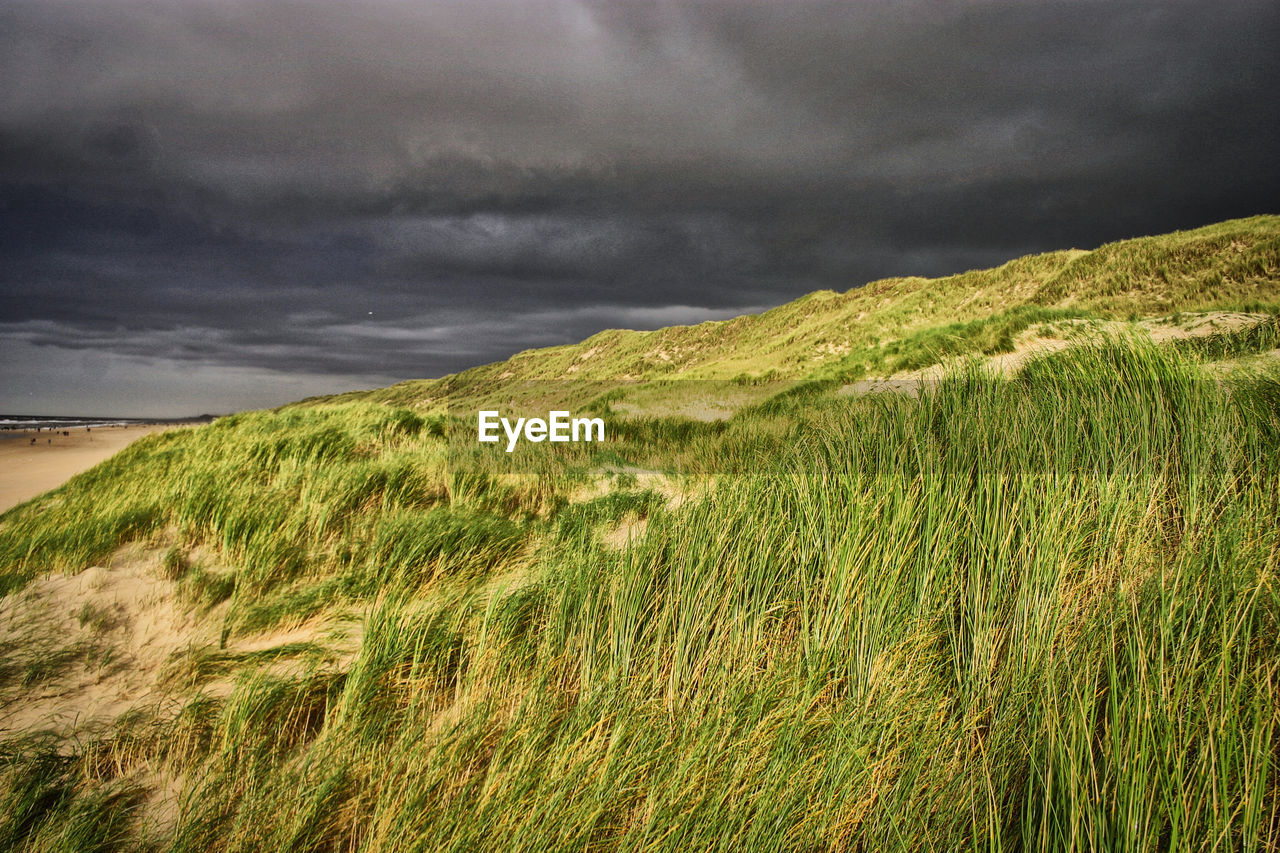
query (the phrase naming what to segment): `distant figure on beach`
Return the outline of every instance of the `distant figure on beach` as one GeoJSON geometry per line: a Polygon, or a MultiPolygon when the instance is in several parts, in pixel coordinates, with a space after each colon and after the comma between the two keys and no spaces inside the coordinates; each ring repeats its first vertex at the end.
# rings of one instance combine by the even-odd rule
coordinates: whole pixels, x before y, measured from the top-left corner
{"type": "Polygon", "coordinates": [[[30,443],[31,445],[35,445],[37,440],[35,437],[31,438],[30,443]]]}

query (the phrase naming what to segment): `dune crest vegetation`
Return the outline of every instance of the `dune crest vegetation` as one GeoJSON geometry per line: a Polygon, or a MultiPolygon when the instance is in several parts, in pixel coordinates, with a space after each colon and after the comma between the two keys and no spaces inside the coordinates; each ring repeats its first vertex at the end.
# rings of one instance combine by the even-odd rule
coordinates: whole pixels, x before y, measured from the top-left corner
{"type": "Polygon", "coordinates": [[[371,400],[427,412],[497,401],[522,382],[549,382],[607,391],[612,385],[676,379],[760,383],[806,380],[854,380],[895,375],[943,363],[958,356],[1007,354],[1028,343],[1075,338],[1083,326],[1124,324],[1142,330],[1140,320],[1180,323],[1204,312],[1243,312],[1265,317],[1280,313],[1280,215],[1233,220],[1186,231],[1120,241],[1089,251],[1068,250],[1020,257],[998,267],[933,279],[912,277],[878,280],[843,293],[819,291],[760,314],[649,331],[605,330],[578,344],[524,351],[506,360],[432,380],[412,380],[381,389],[340,395],[342,400],[371,400]]]}

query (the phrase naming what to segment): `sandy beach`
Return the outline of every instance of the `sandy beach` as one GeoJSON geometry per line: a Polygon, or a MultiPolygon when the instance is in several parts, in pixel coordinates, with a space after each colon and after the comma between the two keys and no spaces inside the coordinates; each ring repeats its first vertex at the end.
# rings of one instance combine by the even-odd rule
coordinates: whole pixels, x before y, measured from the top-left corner
{"type": "Polygon", "coordinates": [[[14,431],[0,436],[0,513],[61,484],[74,475],[90,468],[113,455],[134,441],[155,432],[181,427],[165,425],[133,425],[126,427],[96,427],[87,433],[83,427],[70,429],[68,437],[59,432],[14,431]]]}

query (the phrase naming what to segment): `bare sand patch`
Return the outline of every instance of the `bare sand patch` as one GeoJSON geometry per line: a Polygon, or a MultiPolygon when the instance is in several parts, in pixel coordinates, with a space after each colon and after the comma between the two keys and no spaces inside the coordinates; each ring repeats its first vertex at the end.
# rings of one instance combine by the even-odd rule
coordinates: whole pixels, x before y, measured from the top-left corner
{"type": "Polygon", "coordinates": [[[157,688],[156,677],[174,652],[193,643],[217,641],[216,622],[202,624],[178,606],[173,583],[158,576],[159,557],[135,547],[124,549],[105,566],[95,566],[75,575],[53,574],[37,579],[22,590],[0,599],[0,643],[8,676],[0,682],[0,736],[46,729],[67,733],[91,732],[110,724],[123,712],[152,703],[158,708],[167,697],[157,688]]]}
{"type": "Polygon", "coordinates": [[[49,574],[0,599],[0,739],[47,730],[67,739],[106,731],[124,712],[141,711],[164,717],[182,704],[181,694],[196,689],[209,696],[226,697],[234,687],[236,674],[245,667],[284,677],[299,665],[290,654],[261,654],[313,642],[324,648],[328,664],[344,670],[359,650],[363,626],[356,620],[334,616],[320,617],[223,642],[222,629],[227,603],[203,611],[186,603],[180,595],[180,583],[167,579],[162,568],[163,550],[138,543],[121,548],[104,566],[95,566],[75,575],[49,574]],[[180,677],[201,659],[217,664],[215,670],[195,678],[180,677]]]}
{"type": "Polygon", "coordinates": [[[631,517],[603,534],[601,538],[602,545],[608,550],[621,551],[643,538],[647,531],[648,519],[631,517]]]}
{"type": "Polygon", "coordinates": [[[691,481],[662,472],[628,465],[621,465],[604,470],[588,484],[576,490],[570,497],[570,503],[579,503],[602,497],[621,488],[615,478],[620,475],[634,478],[633,487],[638,490],[653,490],[666,499],[666,509],[675,509],[682,505],[695,493],[705,491],[708,484],[704,481],[691,481]]]}
{"type": "Polygon", "coordinates": [[[1268,320],[1270,315],[1238,312],[1198,312],[1196,313],[1183,313],[1167,318],[1140,321],[1139,325],[1148,330],[1153,341],[1159,343],[1237,332],[1252,328],[1268,320]]]}
{"type": "MultiPolygon", "coordinates": [[[[361,646],[362,622],[319,618],[247,637],[220,648],[226,603],[205,611],[186,605],[180,595],[181,581],[168,580],[163,569],[164,549],[137,543],[123,547],[104,565],[92,567],[76,575],[48,574],[0,600],[0,740],[49,732],[66,748],[108,733],[130,711],[151,719],[173,718],[191,699],[191,688],[207,698],[224,699],[235,689],[237,674],[246,666],[277,677],[291,677],[299,664],[288,655],[277,656],[261,653],[326,638],[330,657],[326,664],[345,671],[361,646]],[[171,676],[185,660],[211,654],[229,663],[215,675],[184,684],[171,676]]],[[[128,778],[146,792],[142,814],[143,828],[148,837],[167,838],[179,821],[185,778],[162,761],[144,759],[127,771],[128,778]]]]}
{"type": "MultiPolygon", "coordinates": [[[[1111,335],[1146,334],[1156,345],[1247,330],[1268,320],[1270,315],[1233,312],[1199,312],[1144,319],[1136,322],[1080,319],[1033,324],[1016,337],[1012,351],[982,358],[982,365],[993,376],[1012,377],[1033,360],[1111,335]]],[[[844,385],[836,393],[845,396],[857,396],[878,392],[893,392],[916,396],[925,383],[942,379],[958,360],[950,359],[944,362],[916,370],[898,372],[884,378],[873,377],[844,385]]]]}

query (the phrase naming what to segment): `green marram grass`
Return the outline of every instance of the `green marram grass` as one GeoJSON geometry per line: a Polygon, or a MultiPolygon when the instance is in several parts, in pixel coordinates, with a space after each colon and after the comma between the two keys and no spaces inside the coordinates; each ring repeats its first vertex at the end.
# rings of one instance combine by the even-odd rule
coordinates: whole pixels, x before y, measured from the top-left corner
{"type": "MultiPolygon", "coordinates": [[[[446,378],[224,418],[206,427],[150,436],[64,486],[0,516],[0,592],[21,597],[39,574],[104,564],[125,545],[146,548],[192,618],[217,620],[220,644],[183,650],[160,674],[167,700],[126,713],[105,730],[71,740],[49,732],[0,737],[0,849],[52,850],[1267,850],[1280,848],[1280,375],[1275,362],[1279,219],[1260,217],[1083,252],[1058,252],[942,280],[896,279],[845,294],[819,293],[757,317],[651,333],[615,333],[446,378]],[[1158,348],[1138,337],[1094,335],[1003,380],[985,373],[981,361],[1036,325],[1226,308],[1272,315],[1245,328],[1158,348]],[[548,403],[555,394],[610,418],[608,445],[526,445],[510,456],[473,443],[477,401],[548,403]],[[960,358],[943,379],[900,393],[846,394],[849,379],[960,358]],[[235,640],[312,619],[352,628],[345,644],[325,635],[239,652],[235,640]],[[674,413],[709,389],[712,379],[740,404],[731,419],[703,423],[674,413]],[[177,780],[177,815],[157,823],[152,806],[158,779],[177,780]],[[681,404],[627,409],[635,398],[681,404]]],[[[0,694],[8,700],[108,650],[85,646],[54,653],[0,648],[0,694]]],[[[78,623],[107,631],[110,612],[85,605],[78,623]]]]}
{"type": "MultiPolygon", "coordinates": [[[[1117,341],[1060,353],[1003,382],[971,366],[913,396],[796,394],[723,423],[678,430],[661,420],[637,423],[620,453],[646,454],[648,466],[697,444],[722,468],[707,488],[674,509],[632,483],[601,497],[573,502],[580,457],[550,457],[535,479],[465,469],[446,455],[448,425],[365,403],[248,415],[136,443],[127,454],[5,517],[1,541],[11,587],[46,565],[73,571],[127,539],[164,536],[173,548],[216,547],[236,569],[228,631],[272,623],[272,608],[305,612],[347,602],[364,607],[363,641],[348,668],[336,670],[316,654],[286,676],[246,667],[225,699],[194,692],[173,712],[124,718],[107,734],[71,749],[31,739],[3,744],[0,838],[34,850],[129,846],[179,850],[813,850],[1266,850],[1280,844],[1278,515],[1280,510],[1280,381],[1274,372],[1227,383],[1207,381],[1191,354],[1117,341]],[[147,834],[134,769],[163,767],[185,779],[180,817],[169,835],[147,834]],[[647,534],[622,550],[606,550],[592,532],[629,514],[647,517],[647,534]]],[[[196,570],[171,556],[165,570],[182,579],[196,570]]]]}

